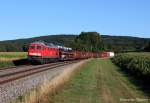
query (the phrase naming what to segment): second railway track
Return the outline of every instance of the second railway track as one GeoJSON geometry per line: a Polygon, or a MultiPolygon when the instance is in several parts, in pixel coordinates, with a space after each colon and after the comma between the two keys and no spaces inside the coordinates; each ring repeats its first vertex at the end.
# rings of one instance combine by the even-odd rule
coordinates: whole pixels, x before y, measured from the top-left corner
{"type": "Polygon", "coordinates": [[[41,65],[31,65],[25,66],[13,67],[5,70],[1,70],[0,73],[0,77],[8,76],[13,75],[18,73],[27,71],[31,70],[45,67],[58,64],[59,63],[60,63],[62,62],[57,62],[57,63],[53,63],[41,65]]]}
{"type": "Polygon", "coordinates": [[[69,64],[70,64],[80,61],[78,60],[74,60],[76,61],[71,61],[59,62],[47,64],[43,65],[33,66],[30,67],[30,65],[27,69],[27,67],[19,70],[20,69],[14,69],[16,70],[11,72],[11,68],[9,72],[3,72],[5,73],[0,72],[0,85],[13,81],[21,78],[35,74],[41,72],[51,69],[62,66],[69,64]]]}

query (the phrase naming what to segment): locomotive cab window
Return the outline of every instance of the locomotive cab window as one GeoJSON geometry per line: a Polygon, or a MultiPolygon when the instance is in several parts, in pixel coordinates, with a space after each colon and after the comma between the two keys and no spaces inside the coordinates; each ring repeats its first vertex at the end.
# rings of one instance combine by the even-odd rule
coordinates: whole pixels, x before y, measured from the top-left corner
{"type": "Polygon", "coordinates": [[[40,50],[41,48],[41,46],[37,46],[37,49],[40,50]]]}
{"type": "Polygon", "coordinates": [[[30,46],[30,49],[35,49],[35,46],[30,46]]]}

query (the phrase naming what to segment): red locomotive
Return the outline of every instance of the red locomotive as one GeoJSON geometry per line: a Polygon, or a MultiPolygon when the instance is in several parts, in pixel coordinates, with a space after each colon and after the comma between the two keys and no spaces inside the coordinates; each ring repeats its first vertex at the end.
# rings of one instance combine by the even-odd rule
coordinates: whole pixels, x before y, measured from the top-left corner
{"type": "Polygon", "coordinates": [[[41,64],[53,61],[57,61],[60,57],[60,49],[53,45],[54,44],[50,44],[43,42],[33,42],[35,43],[31,43],[28,50],[28,57],[29,61],[34,62],[40,62],[41,64]]]}

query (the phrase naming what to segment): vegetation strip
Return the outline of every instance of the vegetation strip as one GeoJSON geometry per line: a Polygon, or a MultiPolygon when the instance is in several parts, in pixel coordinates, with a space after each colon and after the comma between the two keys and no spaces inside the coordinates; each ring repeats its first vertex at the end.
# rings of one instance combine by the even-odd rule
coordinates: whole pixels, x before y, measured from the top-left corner
{"type": "Polygon", "coordinates": [[[134,101],[134,103],[138,102],[143,100],[144,103],[148,103],[149,102],[147,97],[142,91],[138,90],[138,88],[129,81],[128,82],[128,77],[127,77],[118,71],[119,67],[118,69],[109,59],[102,59],[104,60],[99,59],[95,59],[91,61],[90,61],[85,65],[82,68],[80,72],[73,76],[69,82],[59,88],[60,91],[56,91],[52,93],[49,93],[49,95],[44,96],[44,100],[43,98],[40,102],[45,103],[118,103],[126,101],[134,101]]]}
{"type": "Polygon", "coordinates": [[[101,86],[100,79],[100,74],[99,76],[100,71],[99,71],[97,62],[94,60],[92,60],[82,67],[81,71],[75,75],[73,77],[64,87],[64,89],[63,89],[57,93],[56,91],[54,94],[49,94],[51,95],[47,98],[48,100],[48,102],[52,103],[98,103],[100,100],[100,84],[101,86]],[[92,70],[92,65],[93,67],[94,70],[92,70]]]}
{"type": "Polygon", "coordinates": [[[60,70],[62,69],[61,73],[60,73],[55,76],[54,77],[51,81],[51,78],[49,81],[47,78],[46,82],[45,80],[43,85],[43,83],[39,85],[40,86],[36,88],[31,91],[23,96],[20,96],[17,100],[12,102],[13,103],[44,103],[46,102],[41,102],[42,99],[46,97],[43,96],[45,96],[50,92],[56,92],[54,91],[60,87],[60,86],[64,84],[64,82],[68,81],[71,75],[76,71],[78,71],[79,68],[80,70],[80,66],[81,66],[88,60],[82,60],[82,61],[77,63],[71,64],[65,67],[62,67],[60,70]]]}
{"type": "Polygon", "coordinates": [[[5,67],[11,67],[17,65],[24,65],[22,64],[27,62],[26,61],[25,59],[27,58],[27,53],[25,52],[0,52],[0,69],[5,69],[5,67]]]}

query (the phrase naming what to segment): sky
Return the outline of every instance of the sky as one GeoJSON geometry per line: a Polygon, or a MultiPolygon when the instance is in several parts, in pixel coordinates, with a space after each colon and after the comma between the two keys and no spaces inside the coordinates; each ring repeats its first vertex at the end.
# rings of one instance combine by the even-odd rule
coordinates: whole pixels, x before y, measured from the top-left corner
{"type": "Polygon", "coordinates": [[[146,38],[150,38],[150,4],[150,0],[0,0],[0,40],[7,40],[23,38],[27,38],[45,35],[58,34],[79,34],[83,31],[96,31],[103,35],[110,35],[133,36],[146,38]]]}

